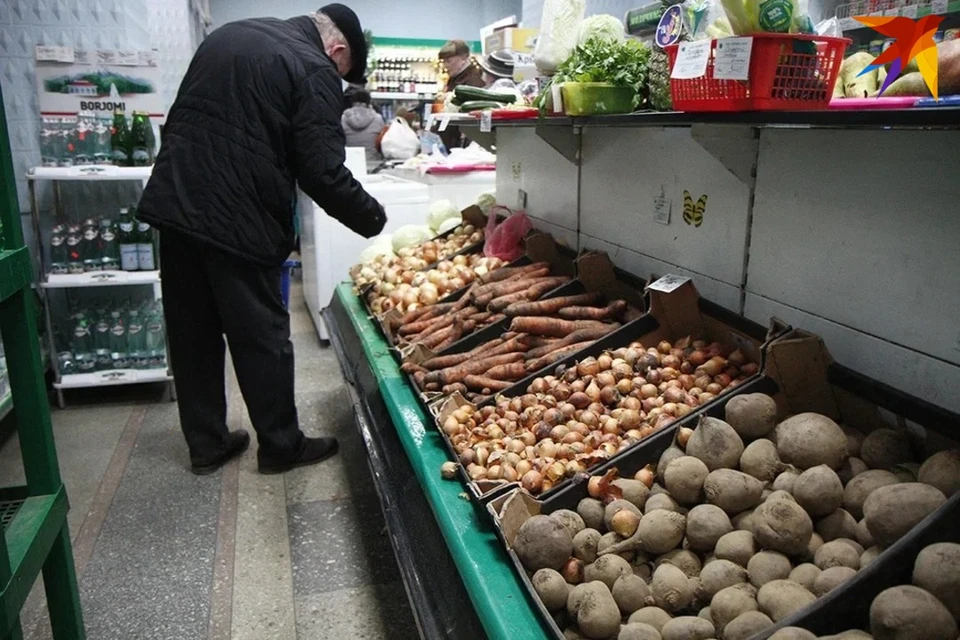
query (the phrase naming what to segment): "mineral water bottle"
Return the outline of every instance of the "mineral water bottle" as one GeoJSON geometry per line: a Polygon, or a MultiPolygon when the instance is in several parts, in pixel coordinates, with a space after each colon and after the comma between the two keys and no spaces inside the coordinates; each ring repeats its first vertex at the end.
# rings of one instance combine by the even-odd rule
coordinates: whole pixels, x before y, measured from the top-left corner
{"type": "Polygon", "coordinates": [[[139,369],[145,369],[148,361],[146,342],[146,331],[143,323],[143,319],[138,309],[131,309],[127,315],[127,343],[128,357],[131,362],[132,368],[139,369]]]}
{"type": "Polygon", "coordinates": [[[147,368],[154,369],[165,368],[166,364],[165,341],[163,319],[161,314],[154,305],[148,314],[146,322],[146,348],[148,360],[147,368]]]}
{"type": "Polygon", "coordinates": [[[101,257],[103,270],[116,270],[120,268],[120,246],[116,227],[111,219],[107,218],[100,219],[100,242],[102,258],[101,257]]]}
{"type": "Polygon", "coordinates": [[[84,269],[82,250],[83,236],[83,231],[81,225],[73,223],[67,226],[67,234],[66,238],[67,250],[67,260],[68,272],[71,274],[83,273],[84,269]]]}
{"type": "Polygon", "coordinates": [[[83,269],[85,272],[102,270],[102,254],[100,244],[100,233],[99,226],[96,220],[92,218],[89,218],[83,222],[83,238],[81,250],[81,254],[83,257],[83,269]]]}
{"type": "Polygon", "coordinates": [[[98,312],[94,329],[94,340],[97,363],[97,369],[104,370],[110,369],[112,365],[111,350],[111,332],[110,315],[108,311],[103,309],[98,312]]]}
{"type": "Polygon", "coordinates": [[[120,214],[118,240],[121,268],[125,271],[137,271],[139,268],[137,239],[134,220],[127,207],[120,208],[120,214]]]}
{"type": "Polygon", "coordinates": [[[153,231],[149,223],[137,220],[137,245],[138,265],[140,270],[151,271],[157,269],[155,257],[155,247],[153,239],[153,231]]]}
{"type": "Polygon", "coordinates": [[[67,230],[65,226],[61,224],[57,224],[51,230],[50,251],[51,273],[56,274],[64,274],[68,273],[69,267],[69,260],[67,240],[67,230]]]}
{"type": "Polygon", "coordinates": [[[71,345],[74,356],[74,361],[78,373],[88,373],[94,371],[96,367],[96,355],[94,345],[94,338],[90,320],[84,312],[78,312],[74,317],[71,345]]]}
{"type": "Polygon", "coordinates": [[[127,368],[128,357],[127,348],[127,334],[125,325],[120,310],[113,310],[110,315],[110,336],[109,341],[112,363],[113,367],[118,369],[127,368]]]}
{"type": "Polygon", "coordinates": [[[124,112],[118,109],[114,112],[114,116],[111,137],[112,160],[114,165],[121,166],[130,166],[131,140],[131,135],[124,112]]]}

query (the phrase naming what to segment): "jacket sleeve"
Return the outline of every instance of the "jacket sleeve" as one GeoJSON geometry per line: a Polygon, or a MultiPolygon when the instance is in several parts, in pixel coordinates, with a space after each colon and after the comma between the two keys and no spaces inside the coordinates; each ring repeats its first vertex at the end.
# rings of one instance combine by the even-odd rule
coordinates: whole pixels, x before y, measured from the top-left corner
{"type": "Polygon", "coordinates": [[[353,231],[365,237],[377,235],[385,225],[386,217],[382,206],[368,194],[345,166],[345,137],[341,124],[343,101],[339,78],[331,71],[323,70],[308,77],[300,84],[293,120],[295,159],[295,174],[301,189],[329,215],[338,220],[353,231]]]}

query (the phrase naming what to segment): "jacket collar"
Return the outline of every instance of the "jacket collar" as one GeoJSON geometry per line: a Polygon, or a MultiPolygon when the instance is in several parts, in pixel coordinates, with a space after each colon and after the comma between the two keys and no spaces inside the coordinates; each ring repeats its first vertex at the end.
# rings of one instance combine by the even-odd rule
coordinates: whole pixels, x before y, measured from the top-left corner
{"type": "Polygon", "coordinates": [[[329,59],[329,56],[326,56],[325,48],[322,39],[315,23],[310,16],[305,15],[290,18],[287,22],[296,27],[313,43],[317,46],[321,53],[329,59]]]}

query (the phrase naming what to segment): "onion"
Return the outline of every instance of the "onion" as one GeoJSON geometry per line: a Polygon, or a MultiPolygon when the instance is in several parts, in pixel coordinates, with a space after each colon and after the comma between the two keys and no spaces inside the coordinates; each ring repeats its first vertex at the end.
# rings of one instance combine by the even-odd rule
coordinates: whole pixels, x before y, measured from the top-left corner
{"type": "Polygon", "coordinates": [[[571,585],[576,585],[582,583],[584,579],[584,565],[583,561],[577,558],[571,558],[562,566],[560,573],[564,580],[571,585]]]}
{"type": "Polygon", "coordinates": [[[606,353],[597,358],[597,363],[600,371],[605,371],[609,370],[612,365],[612,359],[610,355],[606,353]]]}
{"type": "Polygon", "coordinates": [[[600,391],[600,400],[602,404],[609,406],[614,406],[620,401],[621,395],[616,386],[612,385],[608,385],[603,387],[600,391]]]}
{"type": "Polygon", "coordinates": [[[592,381],[589,386],[585,389],[585,393],[592,403],[600,401],[601,393],[600,387],[597,385],[596,381],[592,381]]]}
{"type": "Polygon", "coordinates": [[[604,370],[596,376],[596,381],[598,385],[602,388],[607,386],[611,386],[616,384],[616,379],[614,375],[609,371],[604,370]]]}
{"type": "Polygon", "coordinates": [[[746,357],[740,349],[738,349],[729,354],[728,360],[732,365],[737,366],[741,366],[746,363],[746,357]]]}
{"type": "Polygon", "coordinates": [[[677,443],[680,448],[685,449],[689,440],[693,433],[693,429],[682,427],[678,430],[677,439],[677,443]]]}
{"type": "Polygon", "coordinates": [[[543,476],[538,472],[534,470],[531,470],[522,475],[521,483],[524,489],[533,494],[539,494],[543,485],[543,476]]]}
{"type": "Polygon", "coordinates": [[[577,364],[577,372],[581,377],[594,376],[599,372],[599,365],[596,359],[589,357],[577,364]]]}
{"type": "Polygon", "coordinates": [[[643,483],[649,488],[653,486],[655,479],[655,473],[651,465],[648,465],[635,474],[634,479],[643,483]]]}
{"type": "Polygon", "coordinates": [[[667,341],[661,341],[657,346],[658,351],[663,354],[669,354],[673,346],[667,341]]]}

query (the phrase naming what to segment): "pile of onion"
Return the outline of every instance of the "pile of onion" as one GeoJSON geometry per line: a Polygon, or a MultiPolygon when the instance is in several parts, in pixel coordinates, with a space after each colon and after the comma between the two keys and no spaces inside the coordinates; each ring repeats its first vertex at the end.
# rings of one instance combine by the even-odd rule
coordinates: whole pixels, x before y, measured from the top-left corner
{"type": "Polygon", "coordinates": [[[685,338],[674,344],[664,341],[648,349],[638,342],[594,358],[587,358],[554,375],[535,379],[523,396],[499,399],[496,405],[476,409],[469,405],[455,411],[440,424],[472,479],[519,480],[531,494],[545,492],[563,480],[606,460],[755,374],[759,366],[748,361],[742,352],[723,345],[685,338]]]}
{"type": "Polygon", "coordinates": [[[394,268],[387,268],[381,281],[373,286],[367,294],[367,299],[372,311],[376,313],[385,313],[393,309],[406,313],[415,310],[421,306],[434,304],[440,299],[472,283],[476,278],[502,266],[504,262],[497,258],[475,254],[461,255],[439,262],[435,268],[424,271],[401,270],[394,268]]]}

